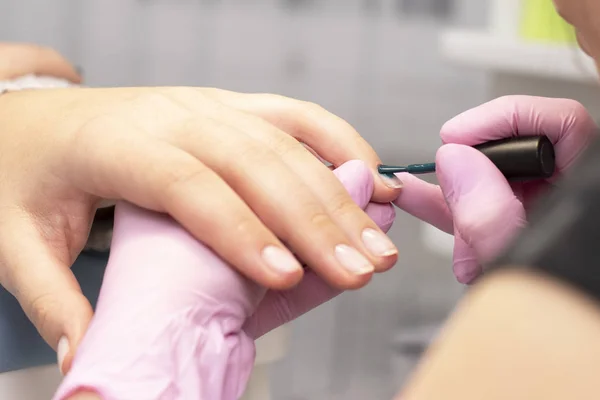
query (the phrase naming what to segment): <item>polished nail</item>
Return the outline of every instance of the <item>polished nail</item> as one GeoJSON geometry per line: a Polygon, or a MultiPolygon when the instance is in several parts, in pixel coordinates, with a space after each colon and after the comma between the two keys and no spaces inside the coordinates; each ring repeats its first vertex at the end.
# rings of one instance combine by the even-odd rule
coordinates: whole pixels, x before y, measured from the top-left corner
{"type": "Polygon", "coordinates": [[[295,272],[302,269],[301,265],[291,253],[287,250],[277,246],[270,245],[264,248],[262,252],[262,257],[266,264],[270,266],[274,270],[281,273],[288,274],[295,272]]]}
{"type": "Polygon", "coordinates": [[[385,185],[391,188],[395,189],[402,188],[403,184],[401,180],[394,174],[380,174],[380,176],[385,185]]]}
{"type": "Polygon", "coordinates": [[[58,367],[61,374],[64,375],[63,366],[64,360],[66,356],[69,352],[70,351],[70,347],[68,339],[66,336],[62,336],[64,337],[61,337],[58,343],[57,350],[57,357],[58,367]]]}
{"type": "Polygon", "coordinates": [[[374,271],[374,266],[356,249],[344,244],[341,244],[335,247],[335,256],[344,268],[353,274],[358,275],[362,275],[370,273],[374,271]]]}
{"type": "Polygon", "coordinates": [[[385,257],[397,254],[398,250],[391,240],[384,234],[376,230],[371,228],[366,228],[362,233],[362,239],[365,246],[374,256],[379,257],[385,257]]]}

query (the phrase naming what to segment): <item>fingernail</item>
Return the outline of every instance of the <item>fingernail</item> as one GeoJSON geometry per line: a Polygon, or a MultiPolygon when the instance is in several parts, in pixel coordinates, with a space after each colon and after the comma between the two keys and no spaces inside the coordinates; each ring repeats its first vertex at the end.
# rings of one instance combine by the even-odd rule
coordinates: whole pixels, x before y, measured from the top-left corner
{"type": "Polygon", "coordinates": [[[396,247],[390,239],[384,234],[376,230],[371,228],[366,228],[362,233],[362,239],[365,246],[374,256],[379,257],[385,257],[393,255],[399,253],[396,247]]]}
{"type": "Polygon", "coordinates": [[[380,174],[380,176],[385,185],[391,188],[395,189],[402,188],[403,184],[401,180],[394,174],[380,174]]]}
{"type": "Polygon", "coordinates": [[[345,244],[340,244],[335,247],[335,256],[343,267],[351,273],[357,275],[362,275],[370,273],[374,271],[374,266],[357,250],[345,244]]]}
{"type": "Polygon", "coordinates": [[[62,336],[64,337],[61,337],[58,343],[57,350],[57,359],[58,365],[61,375],[63,375],[64,377],[63,366],[64,360],[66,356],[69,352],[70,351],[70,347],[69,342],[66,336],[62,336]]]}
{"type": "Polygon", "coordinates": [[[281,273],[288,274],[295,272],[302,269],[302,266],[290,252],[277,246],[270,245],[264,248],[262,252],[262,257],[266,264],[276,271],[281,273]]]}

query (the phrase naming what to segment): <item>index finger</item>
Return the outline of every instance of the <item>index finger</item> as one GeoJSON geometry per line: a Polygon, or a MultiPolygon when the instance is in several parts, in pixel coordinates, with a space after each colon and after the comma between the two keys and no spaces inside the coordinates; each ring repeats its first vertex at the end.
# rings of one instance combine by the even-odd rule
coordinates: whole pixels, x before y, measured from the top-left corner
{"type": "Polygon", "coordinates": [[[537,97],[533,96],[504,96],[467,111],[450,120],[442,127],[440,135],[444,144],[451,143],[473,146],[488,141],[520,136],[546,135],[555,146],[557,170],[561,171],[569,167],[578,157],[597,133],[597,126],[583,105],[576,101],[567,99],[537,97]]]}

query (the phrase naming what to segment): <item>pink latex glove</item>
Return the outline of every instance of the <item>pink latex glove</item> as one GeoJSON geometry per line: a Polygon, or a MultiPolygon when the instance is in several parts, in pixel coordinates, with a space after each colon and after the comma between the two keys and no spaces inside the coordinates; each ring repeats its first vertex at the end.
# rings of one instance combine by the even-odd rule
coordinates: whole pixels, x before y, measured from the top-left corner
{"type": "Polygon", "coordinates": [[[460,283],[469,283],[483,272],[480,265],[496,257],[526,222],[526,212],[531,203],[550,183],[571,166],[597,132],[597,127],[583,106],[573,100],[520,96],[508,96],[497,99],[468,111],[447,122],[440,131],[444,145],[437,151],[436,166],[439,187],[425,182],[407,174],[398,174],[405,185],[395,204],[402,209],[448,233],[455,235],[453,268],[455,275],[460,283]],[[486,141],[522,135],[539,135],[546,134],[555,146],[557,172],[549,181],[543,181],[509,184],[502,174],[481,152],[469,147],[486,141]]]}
{"type": "MultiPolygon", "coordinates": [[[[65,399],[80,389],[90,389],[106,400],[164,400],[179,399],[234,400],[242,395],[254,363],[255,350],[254,339],[330,299],[339,293],[309,270],[297,288],[284,292],[268,291],[244,278],[170,218],[135,207],[127,203],[118,203],[116,210],[113,244],[95,316],[75,356],[72,367],[53,399],[65,399]]],[[[385,230],[389,229],[395,216],[393,205],[369,203],[373,192],[373,175],[363,162],[351,161],[334,171],[356,202],[385,230]]]]}

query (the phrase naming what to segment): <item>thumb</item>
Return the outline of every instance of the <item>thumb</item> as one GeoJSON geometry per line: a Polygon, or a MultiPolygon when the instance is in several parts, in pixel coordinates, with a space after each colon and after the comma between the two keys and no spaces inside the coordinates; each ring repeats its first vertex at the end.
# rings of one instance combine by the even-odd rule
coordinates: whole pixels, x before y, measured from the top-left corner
{"type": "Polygon", "coordinates": [[[63,374],[69,370],[75,350],[82,338],[93,315],[92,307],[81,291],[79,284],[70,269],[71,259],[66,246],[58,252],[43,238],[41,231],[31,217],[20,215],[12,215],[3,219],[0,230],[0,283],[15,296],[26,314],[44,339],[52,348],[58,351],[59,367],[63,374]]]}
{"type": "Polygon", "coordinates": [[[519,228],[525,224],[526,218],[523,205],[515,195],[506,179],[491,161],[479,151],[468,146],[453,144],[446,144],[439,149],[436,156],[437,176],[449,208],[453,217],[455,238],[454,271],[459,280],[468,281],[474,278],[474,271],[480,270],[479,263],[484,263],[494,258],[503,249],[519,228]]]}

